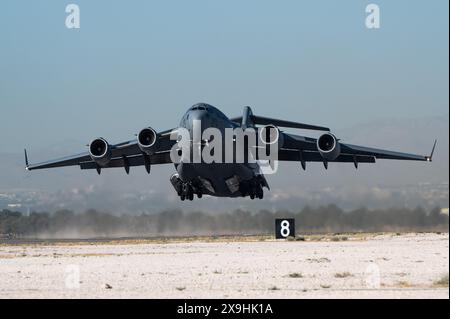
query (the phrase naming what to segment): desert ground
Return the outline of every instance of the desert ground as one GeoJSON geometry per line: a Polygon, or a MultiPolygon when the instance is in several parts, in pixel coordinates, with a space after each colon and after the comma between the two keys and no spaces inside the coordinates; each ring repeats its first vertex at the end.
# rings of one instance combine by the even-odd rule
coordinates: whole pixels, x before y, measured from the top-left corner
{"type": "Polygon", "coordinates": [[[423,233],[419,234],[360,234],[307,236],[293,240],[276,240],[268,236],[156,239],[149,239],[38,241],[13,241],[3,240],[0,244],[0,298],[449,298],[448,278],[449,268],[449,233],[437,234],[423,233]]]}

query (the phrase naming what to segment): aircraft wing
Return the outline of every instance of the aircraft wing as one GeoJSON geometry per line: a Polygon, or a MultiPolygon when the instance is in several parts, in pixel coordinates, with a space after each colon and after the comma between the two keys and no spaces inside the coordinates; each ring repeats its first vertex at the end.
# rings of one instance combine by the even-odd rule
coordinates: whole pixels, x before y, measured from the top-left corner
{"type": "MultiPolygon", "coordinates": [[[[358,163],[375,163],[376,159],[408,160],[415,161],[431,161],[432,159],[436,144],[435,140],[431,154],[427,156],[393,151],[349,144],[340,143],[341,153],[336,159],[328,162],[348,162],[357,164],[358,163]]],[[[308,161],[313,162],[322,162],[326,161],[321,155],[317,147],[317,139],[290,134],[282,133],[284,140],[282,147],[279,151],[278,159],[282,161],[299,161],[303,164],[308,161]]]]}
{"type": "Polygon", "coordinates": [[[25,152],[26,170],[33,170],[53,168],[72,166],[78,166],[82,169],[96,169],[99,174],[100,174],[101,169],[123,167],[128,174],[131,166],[145,166],[145,167],[149,173],[151,164],[164,164],[171,163],[170,154],[170,150],[176,141],[170,140],[170,130],[158,133],[158,148],[154,154],[148,155],[141,151],[136,140],[132,140],[113,145],[110,145],[111,149],[111,160],[106,164],[100,166],[94,161],[92,159],[88,151],[70,156],[34,164],[29,164],[26,149],[25,152]]]}

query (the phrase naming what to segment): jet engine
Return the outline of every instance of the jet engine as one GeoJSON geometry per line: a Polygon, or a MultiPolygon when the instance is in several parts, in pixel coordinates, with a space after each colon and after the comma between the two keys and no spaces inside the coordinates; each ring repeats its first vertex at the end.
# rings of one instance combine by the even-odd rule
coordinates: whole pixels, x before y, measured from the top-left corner
{"type": "Polygon", "coordinates": [[[330,161],[334,160],[339,156],[341,151],[340,144],[338,140],[333,134],[329,133],[325,133],[318,138],[317,143],[317,147],[322,157],[326,160],[330,160],[330,161]]]}
{"type": "Polygon", "coordinates": [[[101,138],[97,138],[92,141],[89,145],[89,153],[93,161],[94,161],[101,166],[106,165],[108,164],[111,159],[112,154],[111,152],[111,148],[110,146],[105,139],[101,138]]]}
{"type": "Polygon", "coordinates": [[[137,140],[140,150],[148,155],[152,155],[156,152],[157,146],[158,135],[155,130],[149,127],[141,130],[137,136],[137,140]]]}

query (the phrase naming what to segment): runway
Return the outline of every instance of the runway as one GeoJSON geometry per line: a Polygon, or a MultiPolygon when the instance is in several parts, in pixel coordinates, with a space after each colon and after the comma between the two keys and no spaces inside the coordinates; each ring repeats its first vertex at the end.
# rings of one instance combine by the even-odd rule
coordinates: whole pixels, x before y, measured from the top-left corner
{"type": "Polygon", "coordinates": [[[449,234],[415,234],[359,234],[306,236],[300,240],[277,241],[268,236],[201,238],[97,240],[69,241],[1,241],[0,246],[0,298],[449,298],[448,280],[449,264],[449,234]]]}

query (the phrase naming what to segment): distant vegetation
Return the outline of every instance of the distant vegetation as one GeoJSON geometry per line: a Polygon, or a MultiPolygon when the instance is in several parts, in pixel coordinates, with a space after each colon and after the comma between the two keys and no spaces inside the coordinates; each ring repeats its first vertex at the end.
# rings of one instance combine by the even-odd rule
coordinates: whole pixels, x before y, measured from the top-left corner
{"type": "Polygon", "coordinates": [[[434,285],[440,287],[449,287],[449,275],[448,273],[444,275],[441,278],[434,282],[434,285]]]}
{"type": "Polygon", "coordinates": [[[393,232],[422,231],[447,232],[449,225],[449,217],[438,208],[428,211],[421,208],[412,209],[404,208],[395,208],[383,210],[370,210],[366,208],[362,208],[350,211],[344,211],[333,205],[315,208],[306,207],[298,212],[282,211],[272,212],[263,210],[258,212],[238,210],[228,213],[183,212],[179,210],[171,210],[163,211],[157,214],[125,215],[117,215],[91,210],[81,213],[77,213],[67,210],[63,210],[52,213],[44,212],[34,212],[29,215],[7,210],[0,211],[0,237],[74,238],[83,237],[149,236],[166,235],[210,235],[233,234],[272,234],[274,227],[274,218],[289,217],[296,219],[297,233],[315,233],[376,232],[389,231],[393,232]]]}

